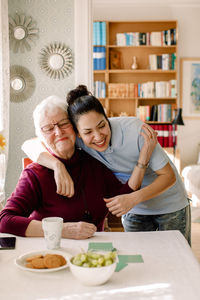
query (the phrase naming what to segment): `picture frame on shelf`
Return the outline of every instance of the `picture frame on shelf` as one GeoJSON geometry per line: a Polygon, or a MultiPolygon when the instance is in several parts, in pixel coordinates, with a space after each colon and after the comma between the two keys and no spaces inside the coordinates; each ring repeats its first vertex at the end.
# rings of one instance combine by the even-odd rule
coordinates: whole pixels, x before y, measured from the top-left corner
{"type": "Polygon", "coordinates": [[[200,119],[200,58],[193,58],[184,57],[180,58],[180,100],[181,106],[183,110],[183,117],[186,119],[200,119]]]}
{"type": "Polygon", "coordinates": [[[121,59],[121,52],[114,49],[111,49],[110,52],[110,59],[109,57],[110,61],[110,69],[120,69],[122,68],[121,59]]]}

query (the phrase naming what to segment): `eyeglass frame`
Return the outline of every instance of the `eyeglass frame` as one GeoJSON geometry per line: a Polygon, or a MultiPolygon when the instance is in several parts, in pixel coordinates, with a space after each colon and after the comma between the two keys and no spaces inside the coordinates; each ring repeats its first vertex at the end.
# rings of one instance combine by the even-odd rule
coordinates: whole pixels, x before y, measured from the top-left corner
{"type": "Polygon", "coordinates": [[[65,118],[67,119],[63,119],[56,123],[53,123],[45,125],[39,129],[43,132],[43,133],[48,134],[52,133],[55,129],[55,126],[58,126],[59,129],[66,129],[69,125],[72,126],[71,121],[70,123],[69,119],[65,118]],[[46,130],[43,128],[47,127],[49,126],[49,129],[46,130]],[[66,122],[62,123],[60,122],[64,122],[62,121],[66,120],[66,122]]]}

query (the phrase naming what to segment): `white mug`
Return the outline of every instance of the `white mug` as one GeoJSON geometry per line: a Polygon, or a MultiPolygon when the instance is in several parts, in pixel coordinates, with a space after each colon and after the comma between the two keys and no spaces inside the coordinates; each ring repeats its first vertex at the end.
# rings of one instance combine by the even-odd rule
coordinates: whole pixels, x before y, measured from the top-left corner
{"type": "Polygon", "coordinates": [[[44,232],[45,242],[46,240],[46,245],[48,249],[56,249],[60,248],[60,244],[62,231],[63,225],[63,218],[57,217],[48,217],[43,219],[42,220],[42,227],[44,232]]]}

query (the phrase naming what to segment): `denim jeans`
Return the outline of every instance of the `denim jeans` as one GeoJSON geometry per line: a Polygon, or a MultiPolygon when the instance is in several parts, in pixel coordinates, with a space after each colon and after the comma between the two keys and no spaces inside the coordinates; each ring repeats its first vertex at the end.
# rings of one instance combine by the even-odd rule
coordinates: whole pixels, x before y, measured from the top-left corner
{"type": "Polygon", "coordinates": [[[122,216],[122,223],[125,231],[129,232],[148,231],[155,231],[174,230],[178,230],[184,235],[190,246],[191,244],[191,216],[190,205],[188,205],[188,206],[178,211],[171,213],[156,215],[137,215],[132,213],[128,213],[122,216]]]}

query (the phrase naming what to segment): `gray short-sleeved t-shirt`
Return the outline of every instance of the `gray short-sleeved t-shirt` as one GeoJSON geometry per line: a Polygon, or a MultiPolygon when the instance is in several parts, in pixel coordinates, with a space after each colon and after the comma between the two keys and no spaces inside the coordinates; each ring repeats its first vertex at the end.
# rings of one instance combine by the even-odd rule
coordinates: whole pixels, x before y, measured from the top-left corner
{"type": "MultiPolygon", "coordinates": [[[[111,144],[104,152],[98,152],[84,145],[81,139],[77,139],[77,146],[83,149],[91,155],[103,163],[114,172],[117,177],[123,182],[126,182],[130,176],[138,160],[140,151],[143,145],[144,140],[140,133],[143,122],[135,117],[118,117],[109,119],[112,131],[111,144]]],[[[173,186],[163,193],[156,197],[139,204],[130,210],[131,213],[146,215],[170,213],[182,209],[188,205],[187,195],[181,179],[174,165],[158,143],[152,155],[142,183],[141,188],[151,184],[157,176],[155,172],[156,171],[162,168],[169,162],[171,165],[176,175],[176,182],[173,186]]]]}

